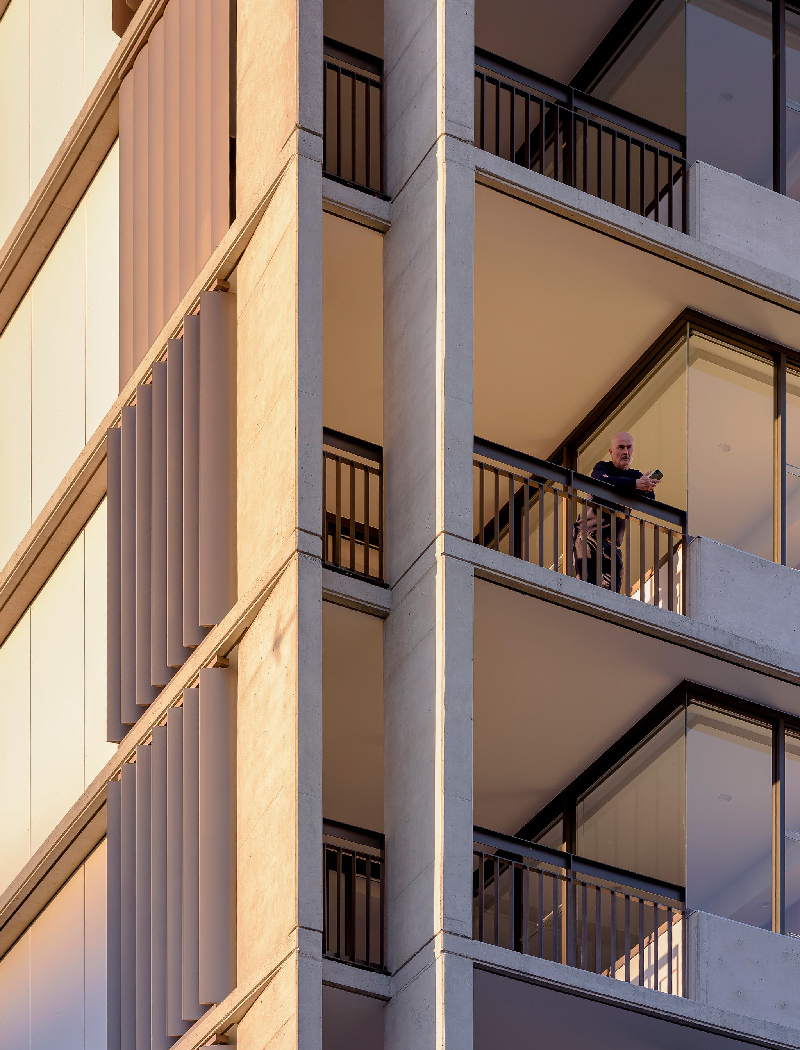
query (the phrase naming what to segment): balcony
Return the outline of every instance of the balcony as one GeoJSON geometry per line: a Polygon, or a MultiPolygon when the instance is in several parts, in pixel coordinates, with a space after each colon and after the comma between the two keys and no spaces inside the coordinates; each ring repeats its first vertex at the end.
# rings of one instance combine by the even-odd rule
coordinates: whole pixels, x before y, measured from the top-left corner
{"type": "Polygon", "coordinates": [[[687,170],[685,137],[575,89],[477,48],[475,63],[475,145],[486,151],[685,233],[687,227],[687,170]]]}
{"type": "Polygon", "coordinates": [[[555,849],[534,845],[529,841],[475,827],[473,853],[473,939],[678,996],[684,995],[684,889],[590,861],[555,849]]]}
{"type": "Polygon", "coordinates": [[[323,829],[323,953],[328,957],[362,967],[381,970],[385,969],[384,920],[384,837],[380,834],[326,819],[323,829]]]}
{"type": "Polygon", "coordinates": [[[686,613],[685,552],[688,541],[685,511],[647,499],[621,495],[605,483],[555,464],[476,438],[474,445],[474,543],[671,611],[686,613]],[[598,531],[602,537],[603,555],[590,556],[598,531]],[[611,571],[613,551],[617,551],[617,572],[611,571]],[[580,551],[590,551],[589,557],[579,557],[580,551]]]}
{"type": "Polygon", "coordinates": [[[328,177],[376,195],[382,195],[384,188],[383,155],[384,108],[383,99],[383,63],[381,59],[325,37],[323,68],[323,172],[328,177]]]}
{"type": "Polygon", "coordinates": [[[323,562],[328,566],[379,582],[384,580],[383,453],[381,447],[326,428],[323,435],[323,489],[322,494],[323,516],[322,528],[323,542],[323,562]]]}

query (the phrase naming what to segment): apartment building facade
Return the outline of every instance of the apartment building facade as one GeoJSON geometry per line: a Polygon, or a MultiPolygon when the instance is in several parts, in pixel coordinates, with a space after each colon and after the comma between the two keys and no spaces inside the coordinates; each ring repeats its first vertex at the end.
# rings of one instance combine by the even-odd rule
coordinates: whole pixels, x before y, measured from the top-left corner
{"type": "Polygon", "coordinates": [[[800,38],[800,8],[772,0],[0,0],[0,1050],[189,1050],[212,1045],[340,1050],[486,1050],[500,1045],[632,1048],[800,1047],[800,574],[800,38]],[[621,431],[633,435],[635,468],[664,473],[653,500],[591,477],[621,431]]]}

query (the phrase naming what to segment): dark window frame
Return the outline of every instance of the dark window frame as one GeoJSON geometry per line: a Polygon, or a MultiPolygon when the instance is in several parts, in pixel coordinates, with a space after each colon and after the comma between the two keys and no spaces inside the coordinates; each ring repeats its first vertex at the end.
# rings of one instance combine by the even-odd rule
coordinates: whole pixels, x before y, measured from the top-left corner
{"type": "Polygon", "coordinates": [[[800,735],[800,718],[745,698],[732,695],[685,679],[660,701],[548,803],[517,832],[515,837],[534,841],[562,820],[566,853],[576,853],[577,806],[587,793],[693,700],[706,703],[723,712],[746,717],[768,726],[772,733],[772,836],[771,931],[785,933],[785,740],[787,730],[800,735]]]}
{"type": "MultiPolygon", "coordinates": [[[[786,115],[786,9],[800,13],[800,3],[783,0],[772,0],[772,127],[773,191],[786,195],[787,128],[786,115]]],[[[664,0],[633,0],[573,78],[570,85],[590,94],[664,0]]]]}
{"type": "MultiPolygon", "coordinates": [[[[617,382],[597,403],[556,449],[548,456],[549,460],[573,470],[578,470],[578,453],[581,446],[630,395],[666,357],[682,336],[688,340],[693,333],[720,339],[733,347],[755,354],[771,362],[775,370],[773,481],[773,561],[782,565],[787,565],[787,373],[789,369],[800,371],[800,351],[766,338],[688,307],[683,310],[617,382]]],[[[687,520],[687,532],[691,533],[691,516],[687,520]]]]}

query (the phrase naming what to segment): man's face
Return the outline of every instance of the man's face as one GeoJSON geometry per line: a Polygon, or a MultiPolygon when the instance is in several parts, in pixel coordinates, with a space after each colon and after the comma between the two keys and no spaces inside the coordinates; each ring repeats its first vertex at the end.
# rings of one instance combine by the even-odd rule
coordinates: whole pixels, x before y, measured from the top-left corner
{"type": "Polygon", "coordinates": [[[612,462],[617,469],[627,469],[631,466],[633,458],[634,450],[633,438],[630,434],[622,432],[614,435],[609,449],[612,462]]]}

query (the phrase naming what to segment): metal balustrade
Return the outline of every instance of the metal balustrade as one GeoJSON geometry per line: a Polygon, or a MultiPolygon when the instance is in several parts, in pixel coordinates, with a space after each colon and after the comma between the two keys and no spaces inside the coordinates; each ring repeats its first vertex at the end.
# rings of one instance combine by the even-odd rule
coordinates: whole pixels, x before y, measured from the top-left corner
{"type": "Polygon", "coordinates": [[[383,580],[384,568],[383,484],[382,448],[326,428],[323,435],[323,559],[326,564],[351,571],[375,580],[383,580]]]}
{"type": "Polygon", "coordinates": [[[384,837],[380,834],[332,821],[325,821],[323,829],[323,953],[329,956],[349,963],[382,970],[385,964],[384,923],[384,837]]]}
{"type": "Polygon", "coordinates": [[[684,889],[517,839],[475,827],[473,853],[473,939],[679,996],[683,995],[684,947],[684,889]]]}
{"type": "Polygon", "coordinates": [[[475,142],[480,148],[661,223],[685,231],[687,203],[687,166],[685,156],[685,137],[477,48],[475,66],[475,142]]]}
{"type": "Polygon", "coordinates": [[[474,542],[671,611],[686,613],[686,512],[642,497],[623,495],[604,483],[562,467],[476,438],[474,446],[474,542]],[[603,550],[601,556],[591,554],[599,536],[603,550]]]}
{"type": "Polygon", "coordinates": [[[376,194],[382,194],[384,186],[383,153],[384,108],[383,103],[383,61],[378,58],[326,38],[324,42],[323,94],[323,170],[326,175],[376,194]]]}

